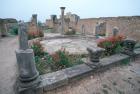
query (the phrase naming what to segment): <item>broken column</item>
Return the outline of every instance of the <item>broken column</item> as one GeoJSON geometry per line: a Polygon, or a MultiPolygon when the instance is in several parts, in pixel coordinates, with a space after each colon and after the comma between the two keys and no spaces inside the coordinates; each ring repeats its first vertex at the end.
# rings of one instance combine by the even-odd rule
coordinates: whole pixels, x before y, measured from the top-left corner
{"type": "Polygon", "coordinates": [[[124,40],[123,40],[122,44],[123,48],[123,52],[122,53],[132,56],[134,56],[135,55],[134,50],[134,48],[137,42],[135,41],[137,40],[131,39],[126,39],[124,40]]]}
{"type": "Polygon", "coordinates": [[[55,15],[51,15],[52,28],[52,32],[56,32],[57,30],[57,24],[56,26],[57,22],[57,16],[55,15]]]}
{"type": "Polygon", "coordinates": [[[37,14],[33,14],[32,17],[32,22],[35,23],[36,27],[37,25],[37,14]]]}
{"type": "Polygon", "coordinates": [[[28,44],[27,29],[27,25],[26,27],[25,23],[20,23],[19,26],[19,48],[20,49],[16,50],[16,55],[19,71],[19,78],[17,82],[17,93],[20,94],[40,94],[37,92],[40,92],[36,90],[38,85],[40,84],[39,72],[37,70],[35,64],[34,55],[33,50],[29,48],[28,44]]]}
{"type": "Polygon", "coordinates": [[[61,11],[61,28],[62,32],[60,33],[64,34],[64,13],[65,7],[60,7],[61,11]]]}
{"type": "Polygon", "coordinates": [[[82,28],[82,35],[85,35],[85,25],[83,24],[81,28],[82,28]]]}
{"type": "Polygon", "coordinates": [[[99,65],[100,58],[102,54],[105,50],[105,49],[98,47],[94,48],[92,47],[88,47],[87,50],[89,54],[89,58],[91,62],[90,65],[99,65]]]}

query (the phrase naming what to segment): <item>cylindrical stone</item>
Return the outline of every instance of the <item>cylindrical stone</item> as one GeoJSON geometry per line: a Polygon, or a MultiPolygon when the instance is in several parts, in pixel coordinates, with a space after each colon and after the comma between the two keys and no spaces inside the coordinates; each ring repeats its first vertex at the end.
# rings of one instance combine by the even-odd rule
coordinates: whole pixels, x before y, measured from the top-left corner
{"type": "Polygon", "coordinates": [[[28,44],[28,40],[27,29],[27,25],[26,27],[25,23],[20,23],[19,26],[19,45],[20,49],[25,50],[29,48],[28,44]]]}
{"type": "Polygon", "coordinates": [[[37,78],[39,74],[37,70],[35,65],[34,54],[32,49],[29,49],[25,50],[16,50],[16,54],[19,70],[19,79],[22,81],[29,81],[33,80],[37,78]]]}

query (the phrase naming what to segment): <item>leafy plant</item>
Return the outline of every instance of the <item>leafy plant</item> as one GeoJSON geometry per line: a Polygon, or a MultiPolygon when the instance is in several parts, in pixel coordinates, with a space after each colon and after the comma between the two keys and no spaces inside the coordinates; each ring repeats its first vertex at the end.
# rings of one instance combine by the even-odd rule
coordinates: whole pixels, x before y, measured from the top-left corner
{"type": "Polygon", "coordinates": [[[39,74],[43,74],[47,72],[46,71],[47,64],[42,60],[43,59],[38,56],[35,56],[35,61],[36,67],[39,72],[39,74]]]}
{"type": "Polygon", "coordinates": [[[18,35],[18,28],[19,27],[15,26],[11,28],[10,33],[10,34],[14,35],[18,35]]]}
{"type": "Polygon", "coordinates": [[[35,56],[35,58],[36,66],[40,74],[42,74],[46,73],[51,70],[51,71],[55,71],[69,67],[71,67],[71,66],[83,63],[81,58],[83,57],[79,55],[71,55],[64,49],[59,50],[54,53],[55,54],[50,54],[46,52],[44,52],[44,49],[41,44],[40,41],[34,41],[31,47],[33,49],[35,56]]]}
{"type": "Polygon", "coordinates": [[[98,46],[102,48],[105,48],[105,55],[108,55],[106,56],[110,55],[121,52],[122,48],[121,43],[124,38],[125,40],[125,36],[119,35],[118,36],[114,36],[108,37],[104,39],[100,39],[96,41],[98,41],[98,46]]]}
{"type": "Polygon", "coordinates": [[[41,41],[34,41],[31,47],[33,49],[35,56],[43,56],[44,54],[44,49],[41,43],[39,42],[41,41]]]}
{"type": "Polygon", "coordinates": [[[68,67],[72,67],[71,66],[83,63],[80,54],[79,56],[77,55],[71,55],[64,49],[60,49],[62,50],[59,50],[50,56],[52,56],[52,58],[53,62],[52,60],[53,65],[53,69],[60,70],[58,69],[63,69],[68,67]]]}
{"type": "Polygon", "coordinates": [[[70,60],[69,57],[68,52],[65,51],[65,49],[60,49],[62,50],[59,50],[53,54],[51,55],[53,60],[53,63],[56,68],[57,69],[61,69],[71,66],[70,60]]]}

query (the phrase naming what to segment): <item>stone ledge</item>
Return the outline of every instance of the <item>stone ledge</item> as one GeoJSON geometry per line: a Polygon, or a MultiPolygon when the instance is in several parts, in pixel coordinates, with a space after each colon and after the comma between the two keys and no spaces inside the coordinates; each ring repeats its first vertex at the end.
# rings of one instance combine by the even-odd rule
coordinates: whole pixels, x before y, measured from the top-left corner
{"type": "Polygon", "coordinates": [[[100,67],[96,66],[92,67],[86,64],[77,65],[73,67],[68,68],[55,72],[43,75],[41,75],[42,82],[40,86],[38,87],[43,88],[44,91],[47,91],[52,90],[59,87],[66,85],[70,82],[78,79],[81,78],[85,77],[85,75],[88,75],[97,71],[99,71],[103,69],[106,69],[106,67],[111,67],[109,66],[119,64],[125,60],[130,59],[131,59],[131,57],[127,55],[123,54],[115,54],[117,55],[113,55],[109,57],[101,59],[101,61],[99,62],[101,66],[100,67]]]}
{"type": "Polygon", "coordinates": [[[67,84],[68,83],[68,79],[66,74],[62,71],[58,71],[56,72],[50,73],[43,75],[41,75],[42,82],[40,86],[41,87],[42,87],[44,91],[52,90],[53,89],[67,84]]]}
{"type": "Polygon", "coordinates": [[[122,54],[117,54],[113,55],[109,57],[101,59],[100,62],[101,66],[103,67],[114,64],[119,62],[122,63],[120,62],[127,59],[131,59],[130,58],[128,55],[122,54]]]}
{"type": "Polygon", "coordinates": [[[63,71],[67,76],[70,83],[72,79],[73,80],[80,78],[82,75],[82,77],[87,74],[93,71],[92,70],[89,66],[88,66],[85,64],[80,64],[82,65],[77,65],[73,67],[69,68],[67,68],[61,71],[63,71]]]}

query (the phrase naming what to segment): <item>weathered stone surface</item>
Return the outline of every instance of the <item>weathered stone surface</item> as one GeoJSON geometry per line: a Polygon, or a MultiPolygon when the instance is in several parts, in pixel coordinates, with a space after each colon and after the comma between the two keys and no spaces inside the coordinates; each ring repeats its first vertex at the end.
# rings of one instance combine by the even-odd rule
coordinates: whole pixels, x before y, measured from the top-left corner
{"type": "Polygon", "coordinates": [[[90,60],[90,61],[94,63],[97,63],[101,60],[99,60],[103,52],[104,50],[105,52],[105,49],[98,47],[95,48],[91,47],[87,47],[87,50],[89,54],[90,60]]]}
{"type": "Polygon", "coordinates": [[[20,23],[19,26],[19,31],[20,29],[19,36],[19,42],[20,46],[19,44],[20,48],[17,50],[16,51],[16,55],[19,71],[19,80],[18,78],[15,88],[16,86],[16,90],[17,94],[40,94],[40,90],[41,91],[40,89],[39,92],[37,91],[39,88],[38,87],[40,83],[41,82],[39,77],[39,73],[36,68],[35,63],[33,50],[31,49],[29,49],[28,42],[27,32],[27,28],[25,24],[26,23],[20,23]]]}
{"type": "Polygon", "coordinates": [[[134,48],[136,44],[136,40],[130,39],[125,39],[122,43],[124,49],[122,53],[132,56],[135,55],[134,50],[134,48]]]}
{"type": "Polygon", "coordinates": [[[114,27],[112,31],[113,32],[113,36],[114,36],[118,35],[119,31],[117,27],[114,27]]]}
{"type": "Polygon", "coordinates": [[[40,77],[38,77],[38,78],[32,81],[28,82],[24,83],[26,82],[21,82],[19,79],[16,84],[16,90],[17,88],[16,94],[43,94],[43,89],[39,87],[41,82],[40,79],[40,77]]]}
{"type": "Polygon", "coordinates": [[[57,89],[43,93],[46,94],[139,94],[140,92],[139,87],[140,89],[140,59],[136,61],[131,63],[131,66],[115,67],[108,70],[102,73],[97,73],[84,78],[80,80],[76,81],[72,83],[70,83],[66,86],[65,87],[61,87],[57,89]],[[105,91],[107,92],[102,92],[105,91]]]}
{"type": "Polygon", "coordinates": [[[19,70],[19,74],[20,76],[19,77],[21,81],[29,81],[34,79],[37,78],[37,77],[39,74],[37,70],[36,70],[34,58],[33,50],[32,49],[28,49],[26,50],[16,50],[17,63],[18,63],[19,70]]]}
{"type": "Polygon", "coordinates": [[[128,55],[120,54],[117,54],[113,55],[109,57],[101,59],[100,62],[102,66],[102,67],[111,65],[122,61],[130,58],[128,55]]]}
{"type": "Polygon", "coordinates": [[[106,22],[101,22],[103,23],[97,23],[95,29],[95,34],[98,35],[104,35],[105,37],[106,31],[106,22]]]}
{"type": "Polygon", "coordinates": [[[58,72],[48,73],[50,74],[41,75],[42,82],[43,83],[39,86],[42,87],[44,88],[44,92],[45,91],[51,90],[56,88],[67,84],[68,83],[68,79],[66,74],[62,71],[56,71],[58,72]]]}
{"type": "Polygon", "coordinates": [[[60,7],[61,11],[61,28],[62,32],[60,33],[64,34],[64,13],[65,7],[60,7]]]}
{"type": "Polygon", "coordinates": [[[64,72],[67,76],[70,82],[71,79],[76,79],[78,77],[84,76],[86,74],[91,72],[92,70],[90,67],[85,64],[80,64],[82,65],[77,65],[73,67],[69,68],[63,70],[64,72]]]}
{"type": "Polygon", "coordinates": [[[28,43],[28,37],[27,32],[27,28],[25,24],[26,23],[20,23],[19,26],[19,45],[20,49],[25,50],[29,48],[28,43]]]}
{"type": "Polygon", "coordinates": [[[84,36],[86,37],[82,36],[76,36],[70,37],[66,36],[62,36],[58,34],[54,34],[50,33],[51,34],[48,34],[45,36],[49,39],[46,39],[40,42],[43,44],[43,45],[45,49],[45,51],[46,51],[51,54],[55,52],[56,51],[60,50],[61,48],[65,48],[65,50],[69,52],[69,54],[83,55],[87,55],[88,53],[88,51],[86,50],[88,46],[97,47],[97,44],[94,39],[96,38],[92,36],[84,36]],[[50,37],[50,39],[48,38],[50,37]],[[54,38],[55,37],[57,38],[54,38]]]}

